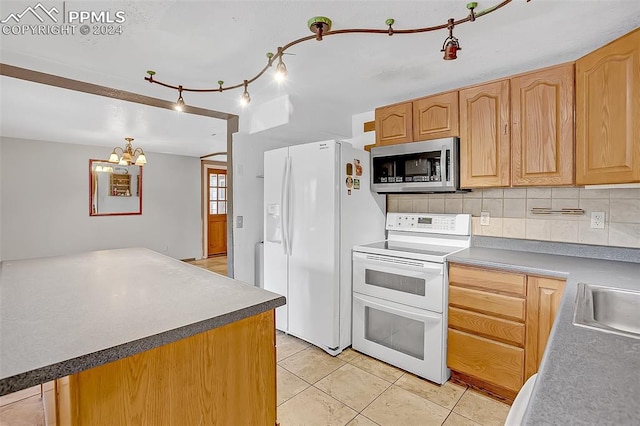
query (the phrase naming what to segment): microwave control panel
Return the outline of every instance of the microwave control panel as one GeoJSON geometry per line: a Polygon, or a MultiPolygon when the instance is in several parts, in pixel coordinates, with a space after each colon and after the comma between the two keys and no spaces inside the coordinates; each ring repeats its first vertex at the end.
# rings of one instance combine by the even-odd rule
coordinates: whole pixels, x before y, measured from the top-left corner
{"type": "Polygon", "coordinates": [[[466,214],[441,214],[419,213],[387,213],[386,229],[392,231],[401,231],[448,234],[459,235],[469,235],[470,225],[470,215],[466,214]]]}

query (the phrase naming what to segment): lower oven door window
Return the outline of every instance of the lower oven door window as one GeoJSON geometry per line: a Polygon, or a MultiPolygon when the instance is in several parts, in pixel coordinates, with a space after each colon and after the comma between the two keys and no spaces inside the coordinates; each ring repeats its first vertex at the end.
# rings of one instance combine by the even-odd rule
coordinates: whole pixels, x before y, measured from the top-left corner
{"type": "Polygon", "coordinates": [[[353,300],[353,348],[357,350],[437,383],[444,383],[448,378],[446,371],[444,351],[444,330],[442,314],[434,313],[354,293],[353,300]]]}
{"type": "Polygon", "coordinates": [[[441,313],[444,307],[444,264],[353,252],[353,291],[371,296],[441,313]]]}

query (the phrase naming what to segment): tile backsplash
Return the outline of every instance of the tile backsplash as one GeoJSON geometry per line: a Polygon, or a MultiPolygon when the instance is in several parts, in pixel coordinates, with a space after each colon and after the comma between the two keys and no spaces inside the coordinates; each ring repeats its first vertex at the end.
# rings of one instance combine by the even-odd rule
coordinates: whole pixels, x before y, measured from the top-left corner
{"type": "Polygon", "coordinates": [[[387,210],[393,212],[469,213],[473,216],[472,221],[474,235],[566,242],[611,246],[640,248],[640,188],[609,189],[559,188],[506,188],[476,190],[467,193],[445,194],[391,194],[387,196],[387,210]],[[571,208],[580,208],[586,211],[583,215],[573,216],[559,214],[543,215],[533,215],[530,210],[535,207],[546,207],[554,209],[571,208]],[[592,212],[605,212],[605,229],[594,229],[590,226],[592,212]],[[490,212],[490,223],[486,226],[480,226],[480,212],[490,212]]]}

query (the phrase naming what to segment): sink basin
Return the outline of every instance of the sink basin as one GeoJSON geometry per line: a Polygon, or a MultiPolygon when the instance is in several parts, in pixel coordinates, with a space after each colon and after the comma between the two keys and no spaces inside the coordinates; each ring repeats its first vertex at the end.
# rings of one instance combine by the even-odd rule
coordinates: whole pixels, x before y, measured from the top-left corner
{"type": "Polygon", "coordinates": [[[578,283],[578,291],[573,323],[578,326],[596,329],[601,331],[640,339],[640,291],[634,291],[582,283],[578,283]]]}

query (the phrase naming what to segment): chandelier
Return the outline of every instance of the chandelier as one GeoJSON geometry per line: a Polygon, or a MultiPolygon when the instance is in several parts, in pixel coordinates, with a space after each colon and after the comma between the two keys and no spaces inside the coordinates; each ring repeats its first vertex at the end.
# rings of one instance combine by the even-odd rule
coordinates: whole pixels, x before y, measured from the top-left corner
{"type": "Polygon", "coordinates": [[[138,147],[133,149],[131,143],[135,138],[125,137],[126,143],[124,148],[119,147],[115,147],[112,152],[110,156],[108,161],[112,163],[116,163],[120,165],[129,165],[132,163],[139,166],[143,166],[147,163],[145,154],[142,148],[138,147]],[[120,157],[118,154],[118,149],[121,153],[120,157]],[[137,157],[134,161],[134,159],[137,155],[137,157]]]}
{"type": "Polygon", "coordinates": [[[284,80],[287,75],[287,69],[282,58],[286,50],[300,43],[312,40],[322,41],[324,37],[353,33],[384,34],[391,36],[398,34],[411,34],[422,33],[446,29],[448,33],[441,50],[444,60],[457,60],[457,51],[462,49],[458,39],[452,35],[454,27],[461,24],[474,21],[478,18],[495,11],[508,4],[514,0],[505,0],[493,6],[479,12],[474,12],[478,2],[470,2],[465,6],[469,11],[467,16],[458,20],[451,18],[444,24],[429,27],[410,29],[397,30],[392,27],[395,22],[395,19],[386,19],[385,24],[389,27],[385,29],[367,29],[369,28],[332,30],[331,26],[332,22],[329,18],[320,16],[312,18],[307,23],[310,30],[314,35],[299,38],[277,48],[277,53],[267,52],[267,63],[257,75],[250,79],[244,79],[242,83],[225,86],[222,80],[217,81],[218,87],[198,89],[194,88],[187,88],[182,85],[173,85],[153,79],[156,72],[151,70],[147,71],[147,76],[143,78],[150,83],[154,83],[178,91],[178,98],[174,106],[177,111],[183,111],[185,104],[182,92],[222,92],[234,89],[242,88],[243,92],[239,101],[242,106],[248,105],[251,100],[247,86],[260,78],[273,64],[276,59],[278,60],[274,74],[274,78],[279,82],[284,80]]]}

